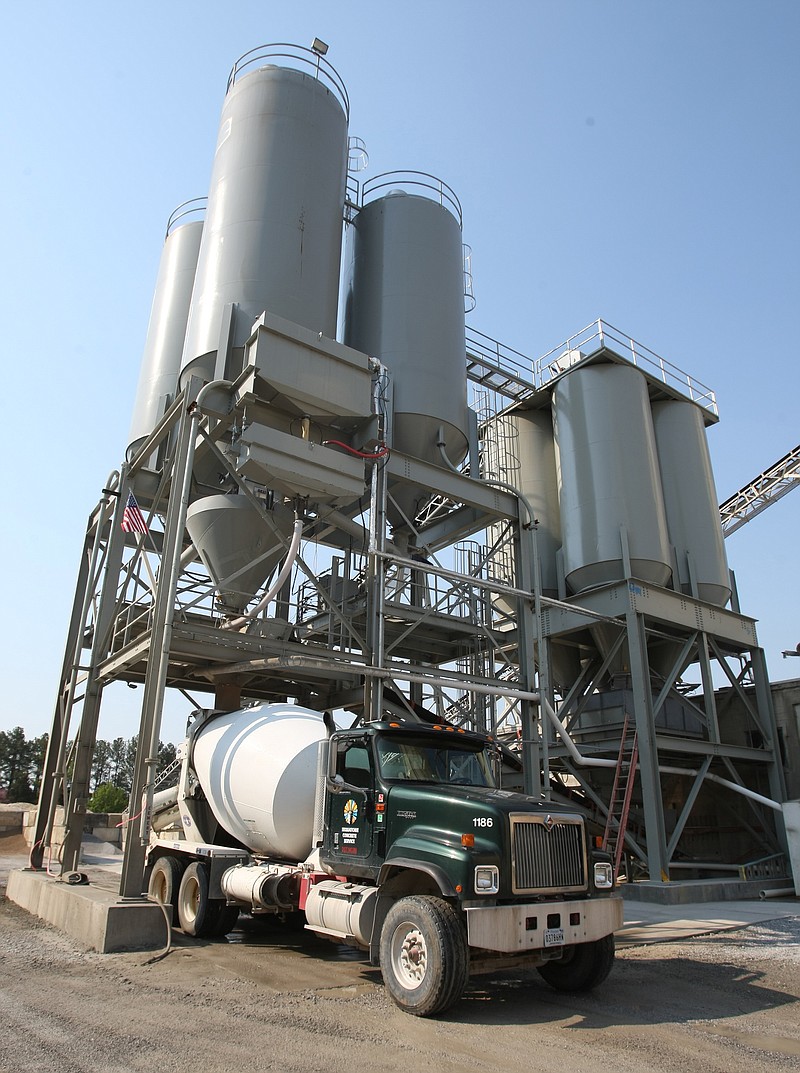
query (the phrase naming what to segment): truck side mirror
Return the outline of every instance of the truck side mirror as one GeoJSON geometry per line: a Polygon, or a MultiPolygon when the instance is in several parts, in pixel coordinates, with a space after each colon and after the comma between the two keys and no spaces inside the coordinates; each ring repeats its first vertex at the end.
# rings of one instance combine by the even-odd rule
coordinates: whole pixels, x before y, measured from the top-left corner
{"type": "Polygon", "coordinates": [[[326,785],[329,792],[336,794],[346,793],[351,794],[360,794],[366,799],[368,795],[366,790],[362,787],[359,787],[346,782],[339,773],[327,777],[326,781],[326,785]]]}

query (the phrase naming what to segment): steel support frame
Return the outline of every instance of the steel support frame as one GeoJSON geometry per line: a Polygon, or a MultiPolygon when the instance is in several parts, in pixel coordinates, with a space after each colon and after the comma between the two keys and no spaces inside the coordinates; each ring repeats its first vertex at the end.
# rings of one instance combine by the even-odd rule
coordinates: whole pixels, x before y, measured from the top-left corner
{"type": "MultiPolygon", "coordinates": [[[[749,619],[738,628],[730,612],[717,613],[698,603],[695,619],[706,625],[718,618],[724,627],[722,638],[700,629],[686,629],[690,617],[685,606],[689,599],[666,591],[657,595],[658,619],[650,618],[634,595],[619,622],[627,651],[639,745],[639,772],[645,829],[643,846],[627,836],[628,845],[645,860],[652,881],[666,882],[688,820],[716,756],[725,765],[730,781],[744,785],[733,761],[762,762],[768,775],[771,797],[776,801],[785,800],[785,785],[777,749],[777,730],[763,651],[756,647],[743,648],[742,640],[750,635],[749,619]],[[697,757],[698,768],[686,767],[692,783],[674,830],[667,841],[660,770],[674,761],[665,759],[664,748],[674,758],[673,738],[658,733],[655,718],[677,683],[682,668],[691,654],[700,667],[705,708],[697,710],[703,714],[707,738],[699,742],[689,737],[680,740],[680,758],[697,757]],[[726,744],[721,735],[711,667],[712,656],[722,666],[735,692],[740,696],[755,727],[763,732],[766,748],[761,750],[726,744]],[[666,624],[682,644],[665,681],[656,690],[648,659],[648,637],[653,630],[661,632],[666,624]],[[749,698],[725,659],[731,652],[731,634],[739,640],[734,646],[748,653],[756,698],[749,698]],[[682,604],[677,627],[663,613],[673,600],[682,604]]],[[[613,646],[603,661],[586,666],[560,705],[559,716],[574,734],[591,696],[619,646],[613,646]]],[[[589,777],[590,768],[575,768],[558,749],[552,763],[575,777],[590,800],[606,815],[609,807],[589,777]]],[[[574,617],[560,609],[546,619],[549,634],[557,640],[559,632],[551,629],[553,616],[574,629],[581,611],[577,607],[574,617]]],[[[619,740],[605,741],[581,747],[586,757],[594,753],[617,754],[619,740]]],[[[745,797],[746,806],[769,833],[771,823],[764,818],[770,810],[745,797]]],[[[601,596],[582,595],[593,611],[605,607],[601,596]]],[[[641,597],[641,582],[630,578],[623,584],[641,597]]],[[[775,845],[784,844],[782,826],[776,825],[775,845]]],[[[740,816],[740,822],[753,834],[755,830],[740,816]]],[[[681,694],[683,704],[692,701],[681,694]]]]}
{"type": "MultiPolygon", "coordinates": [[[[70,791],[66,787],[66,753],[69,731],[73,713],[80,701],[77,696],[81,673],[85,673],[90,683],[93,662],[84,670],[80,661],[90,618],[92,601],[102,577],[109,578],[108,549],[105,534],[118,502],[119,489],[109,488],[89,518],[77,579],[58,691],[44,763],[30,862],[32,867],[37,869],[43,866],[46,848],[52,848],[51,842],[56,810],[63,793],[65,809],[65,825],[69,828],[69,816],[81,831],[84,823],[77,807],[78,800],[85,799],[89,780],[80,792],[73,778],[70,791]]],[[[78,864],[74,847],[70,846],[70,863],[73,871],[78,864]]],[[[60,855],[62,865],[66,862],[63,843],[60,855]]],[[[96,650],[97,632],[95,628],[93,650],[96,650]]],[[[111,477],[118,481],[119,475],[114,473],[111,477]]],[[[109,478],[109,486],[115,482],[109,478]]]]}
{"type": "Polygon", "coordinates": [[[191,485],[192,464],[200,416],[195,400],[202,384],[197,378],[191,378],[186,390],[178,427],[170,492],[167,504],[160,578],[156,588],[148,658],[129,808],[130,824],[125,845],[119,892],[122,899],[141,899],[144,895],[144,862],[158,761],[158,747],[170,651],[184,530],[191,485]]]}
{"type": "MultiPolygon", "coordinates": [[[[534,530],[522,528],[518,498],[509,492],[420,461],[396,455],[372,468],[371,480],[369,567],[371,579],[367,642],[355,635],[363,665],[366,718],[380,718],[384,684],[394,677],[418,691],[426,681],[482,699],[510,697],[522,712],[526,790],[543,794],[542,765],[547,765],[547,744],[536,722],[536,676],[547,686],[547,669],[542,670],[547,641],[543,635],[534,530]],[[506,586],[505,593],[519,603],[517,678],[513,683],[442,670],[436,665],[416,667],[387,654],[384,627],[387,608],[386,571],[392,559],[386,543],[386,499],[391,475],[439,490],[458,503],[449,535],[447,518],[436,523],[440,548],[447,548],[462,530],[463,504],[485,526],[490,519],[505,519],[513,529],[519,567],[516,587],[506,586]]],[[[118,488],[102,501],[87,534],[76,591],[37,822],[37,852],[41,863],[61,785],[59,780],[71,709],[77,703],[75,695],[83,639],[91,623],[93,634],[71,789],[67,807],[67,831],[63,852],[64,870],[78,869],[91,768],[104,686],[126,675],[126,656],[113,648],[112,633],[128,579],[143,549],[140,541],[132,560],[124,564],[125,549],[134,545],[120,527],[129,489],[153,488],[153,509],[164,521],[154,548],[160,563],[153,581],[145,635],[131,648],[145,667],[136,756],[129,805],[129,819],[119,891],[122,900],[139,900],[143,895],[145,854],[165,691],[177,627],[176,614],[186,515],[196,446],[216,454],[246,495],[252,495],[214,442],[231,423],[224,420],[215,425],[213,411],[202,410],[202,382],[193,377],[132,461],[122,469],[118,488]],[[169,447],[159,481],[141,467],[165,441],[169,447]],[[102,577],[92,564],[102,556],[102,577]]],[[[454,587],[472,588],[476,601],[483,601],[494,586],[482,579],[416,562],[412,566],[422,575],[431,570],[449,578],[454,587]]],[[[475,619],[475,630],[494,666],[506,656],[492,643],[492,631],[475,619]]],[[[330,679],[335,682],[341,667],[342,652],[330,664],[330,679]]],[[[299,566],[311,578],[313,572],[299,560],[299,566]]],[[[341,613],[327,600],[332,614],[341,613]]]]}

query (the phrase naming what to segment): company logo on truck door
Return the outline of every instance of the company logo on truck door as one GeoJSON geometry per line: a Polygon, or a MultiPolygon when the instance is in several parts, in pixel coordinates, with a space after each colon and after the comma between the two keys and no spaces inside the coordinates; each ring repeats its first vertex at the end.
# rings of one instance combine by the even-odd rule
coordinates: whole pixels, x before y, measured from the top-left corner
{"type": "Polygon", "coordinates": [[[358,807],[356,801],[351,798],[344,804],[344,818],[346,823],[350,825],[354,824],[358,818],[358,807]]]}

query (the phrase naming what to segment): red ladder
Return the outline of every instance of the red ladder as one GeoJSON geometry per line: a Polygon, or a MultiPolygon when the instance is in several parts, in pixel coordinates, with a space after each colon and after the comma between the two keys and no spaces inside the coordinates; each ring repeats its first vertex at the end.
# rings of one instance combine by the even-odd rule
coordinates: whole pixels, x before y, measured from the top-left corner
{"type": "Polygon", "coordinates": [[[626,713],[622,731],[618,760],[610,798],[605,829],[601,848],[611,853],[614,869],[614,881],[618,879],[624,844],[638,761],[638,733],[634,732],[630,745],[628,745],[628,736],[630,725],[630,716],[626,713]]]}

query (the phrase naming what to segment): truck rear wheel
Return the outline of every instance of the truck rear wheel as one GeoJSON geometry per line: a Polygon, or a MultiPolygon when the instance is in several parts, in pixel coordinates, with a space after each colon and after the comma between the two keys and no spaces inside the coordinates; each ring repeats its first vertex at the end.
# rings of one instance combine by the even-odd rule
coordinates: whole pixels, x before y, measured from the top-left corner
{"type": "Polygon", "coordinates": [[[396,1004],[404,1011],[417,1016],[427,1016],[447,1010],[461,997],[469,977],[469,955],[465,931],[459,915],[452,905],[440,898],[425,896],[408,896],[396,902],[388,912],[381,932],[380,951],[380,964],[385,985],[396,1004]]]}
{"type": "Polygon", "coordinates": [[[183,872],[183,864],[177,857],[167,855],[158,858],[153,865],[148,882],[148,895],[153,899],[164,906],[173,926],[178,925],[178,896],[181,879],[183,872]]]}
{"type": "Polygon", "coordinates": [[[186,935],[209,938],[222,937],[232,930],[238,920],[239,910],[236,905],[228,905],[224,899],[213,899],[209,897],[209,879],[207,867],[201,862],[193,862],[186,869],[181,880],[177,896],[178,923],[186,935]]]}
{"type": "Polygon", "coordinates": [[[569,992],[589,991],[604,981],[610,972],[614,962],[615,950],[614,938],[613,934],[596,941],[576,945],[566,949],[562,959],[553,961],[539,967],[538,972],[554,989],[569,992]]]}
{"type": "Polygon", "coordinates": [[[201,862],[195,861],[188,866],[181,880],[178,896],[178,917],[181,928],[185,934],[197,937],[204,937],[211,934],[218,918],[217,909],[209,897],[209,880],[207,870],[201,862]]]}
{"type": "Polygon", "coordinates": [[[224,901],[212,902],[212,907],[216,916],[216,920],[208,934],[215,937],[223,937],[233,930],[239,918],[239,908],[235,905],[229,905],[224,901]]]}

